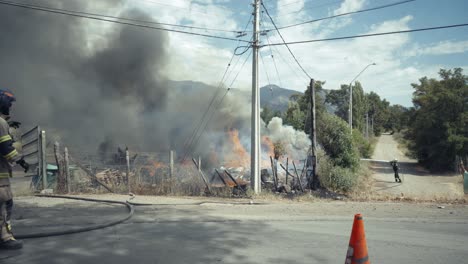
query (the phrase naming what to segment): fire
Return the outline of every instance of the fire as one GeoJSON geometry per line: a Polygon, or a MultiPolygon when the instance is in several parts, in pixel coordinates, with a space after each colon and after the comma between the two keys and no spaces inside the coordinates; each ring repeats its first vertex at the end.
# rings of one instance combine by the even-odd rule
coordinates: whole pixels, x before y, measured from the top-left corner
{"type": "Polygon", "coordinates": [[[263,136],[262,139],[262,148],[261,163],[261,167],[264,168],[270,167],[271,165],[270,157],[274,157],[274,145],[272,141],[269,137],[265,136],[263,136]]]}
{"type": "MultiPolygon", "coordinates": [[[[228,131],[228,147],[224,152],[224,166],[229,167],[242,167],[246,168],[250,167],[250,154],[245,148],[242,144],[239,135],[239,131],[235,129],[228,131]]],[[[271,139],[267,136],[263,136],[261,140],[261,167],[263,168],[270,167],[270,156],[274,156],[274,145],[271,139]]]]}
{"type": "Polygon", "coordinates": [[[230,167],[248,167],[250,164],[250,156],[242,144],[239,138],[239,131],[234,129],[235,130],[232,130],[228,131],[229,142],[232,148],[232,150],[227,153],[226,152],[224,156],[225,160],[225,166],[230,167]]]}
{"type": "Polygon", "coordinates": [[[149,161],[150,165],[143,166],[142,168],[146,169],[148,171],[149,175],[153,176],[155,175],[157,170],[163,168],[167,167],[167,165],[161,162],[155,161],[149,161]]]}

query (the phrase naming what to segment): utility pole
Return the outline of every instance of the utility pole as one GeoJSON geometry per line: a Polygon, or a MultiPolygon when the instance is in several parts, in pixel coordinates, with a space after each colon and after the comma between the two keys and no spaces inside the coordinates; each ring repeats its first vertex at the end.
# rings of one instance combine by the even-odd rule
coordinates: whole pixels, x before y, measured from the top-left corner
{"type": "Polygon", "coordinates": [[[375,64],[377,63],[372,63],[368,65],[350,82],[349,87],[350,91],[349,108],[349,120],[350,132],[352,135],[352,123],[353,105],[353,91],[352,84],[365,70],[371,66],[377,65],[375,64]]]}
{"type": "Polygon", "coordinates": [[[312,167],[312,175],[309,175],[312,177],[311,188],[315,190],[318,186],[318,179],[316,171],[317,167],[316,150],[316,113],[315,94],[315,90],[314,79],[310,79],[310,92],[311,114],[311,128],[310,132],[311,144],[312,155],[310,160],[311,164],[308,165],[312,167]]]}
{"type": "Polygon", "coordinates": [[[253,7],[254,5],[253,36],[253,40],[252,47],[253,51],[252,72],[252,96],[251,131],[251,186],[255,194],[257,194],[261,192],[260,183],[260,111],[260,97],[258,85],[258,67],[259,45],[259,36],[260,0],[254,0],[253,7]]]}

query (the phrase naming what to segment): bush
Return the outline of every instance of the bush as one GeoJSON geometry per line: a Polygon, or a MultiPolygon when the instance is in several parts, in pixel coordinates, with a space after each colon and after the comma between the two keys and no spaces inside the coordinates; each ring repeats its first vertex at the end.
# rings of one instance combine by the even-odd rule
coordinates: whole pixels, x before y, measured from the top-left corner
{"type": "Polygon", "coordinates": [[[334,191],[341,192],[351,192],[357,184],[357,180],[358,176],[351,169],[338,166],[334,165],[333,161],[322,151],[318,151],[318,161],[319,163],[318,168],[318,172],[319,178],[321,185],[327,189],[334,191]]]}
{"type": "Polygon", "coordinates": [[[372,147],[370,143],[362,134],[362,133],[355,129],[353,131],[353,142],[356,146],[359,152],[361,158],[370,158],[372,154],[372,147]]]}
{"type": "Polygon", "coordinates": [[[338,117],[330,114],[324,114],[318,125],[318,139],[320,144],[336,166],[350,169],[355,172],[359,167],[359,152],[354,143],[348,127],[347,123],[338,117]]]}

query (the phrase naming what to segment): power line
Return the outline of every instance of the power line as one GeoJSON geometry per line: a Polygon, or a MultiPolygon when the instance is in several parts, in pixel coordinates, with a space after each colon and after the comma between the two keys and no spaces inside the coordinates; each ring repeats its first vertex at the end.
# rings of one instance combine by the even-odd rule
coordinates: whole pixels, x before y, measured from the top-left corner
{"type": "MultiPolygon", "coordinates": [[[[211,120],[216,112],[214,111],[213,111],[210,116],[210,117],[206,123],[202,131],[194,144],[192,149],[193,149],[198,145],[199,141],[201,138],[211,120]]],[[[218,102],[215,108],[218,109],[221,104],[233,85],[239,75],[239,74],[241,70],[240,69],[238,73],[236,76],[229,87],[228,88],[223,96],[218,102]]],[[[242,65],[241,69],[245,67],[244,66],[252,54],[252,49],[251,51],[242,65]]]]}
{"type": "Polygon", "coordinates": [[[331,19],[338,17],[350,15],[354,14],[359,13],[367,12],[386,8],[411,2],[415,1],[417,0],[404,0],[406,1],[402,1],[384,5],[379,6],[371,8],[358,10],[356,11],[348,12],[336,15],[321,18],[303,22],[295,24],[284,26],[279,27],[279,29],[284,29],[302,25],[319,21],[331,19]]]}
{"type": "MultiPolygon", "coordinates": [[[[212,106],[215,100],[216,99],[225,79],[227,80],[231,74],[232,70],[228,73],[228,71],[235,56],[239,56],[237,60],[233,67],[235,69],[240,59],[239,54],[236,54],[236,50],[242,46],[239,46],[240,42],[238,42],[237,46],[234,51],[224,73],[219,83],[214,95],[211,99],[209,104],[206,110],[194,131],[189,138],[184,144],[185,153],[182,160],[185,161],[186,157],[192,148],[195,140],[200,129],[204,122],[206,117],[211,109],[212,106]]],[[[244,28],[244,32],[251,22],[252,16],[250,16],[249,19],[244,28]]],[[[240,55],[244,54],[246,51],[240,54],[240,55]]],[[[228,91],[230,88],[228,86],[228,91]]],[[[224,98],[225,94],[223,97],[224,98]]]]}
{"type": "Polygon", "coordinates": [[[284,44],[287,48],[290,53],[296,62],[297,64],[308,78],[311,79],[312,79],[311,77],[305,70],[299,62],[291,50],[280,32],[278,28],[274,22],[267,9],[263,3],[261,3],[267,15],[270,19],[272,23],[282,40],[284,44]]]}
{"type": "Polygon", "coordinates": [[[211,14],[198,10],[191,8],[187,8],[175,5],[164,3],[148,0],[141,0],[139,1],[144,2],[152,4],[167,6],[167,7],[174,8],[181,10],[187,10],[184,12],[189,13],[193,13],[191,12],[202,14],[206,16],[215,17],[220,18],[222,16],[219,16],[211,14]]]}
{"type": "MultiPolygon", "coordinates": [[[[312,6],[308,5],[306,9],[305,7],[306,1],[304,1],[304,5],[300,10],[285,14],[285,15],[295,13],[297,13],[303,10],[310,9],[318,7],[329,6],[335,4],[344,2],[344,0],[335,1],[337,0],[333,1],[330,1],[319,4],[313,5],[312,6]]],[[[288,7],[296,3],[303,2],[301,1],[297,1],[295,2],[291,2],[291,3],[278,6],[275,6],[269,9],[271,10],[269,11],[281,8],[282,9],[286,8],[287,9],[291,7],[288,7]]]]}
{"type": "Polygon", "coordinates": [[[282,15],[284,16],[288,16],[290,15],[299,13],[307,10],[314,9],[318,9],[329,6],[336,4],[341,3],[344,1],[342,0],[338,1],[334,1],[312,6],[302,7],[301,9],[284,14],[282,15]]]}
{"type": "Polygon", "coordinates": [[[267,69],[266,68],[264,61],[263,56],[262,57],[260,53],[260,56],[263,67],[264,68],[267,80],[269,86],[271,86],[271,84],[267,69]]]}
{"type": "Polygon", "coordinates": [[[156,30],[159,30],[171,32],[199,36],[203,37],[219,39],[235,41],[248,42],[248,41],[220,36],[204,34],[178,30],[151,26],[147,25],[133,23],[107,19],[101,17],[97,17],[89,15],[85,15],[62,9],[56,9],[52,10],[52,9],[35,6],[4,1],[0,1],[0,4],[38,11],[40,11],[57,14],[89,19],[125,25],[144,28],[156,30]]]}
{"type": "MultiPolygon", "coordinates": [[[[283,87],[280,76],[276,63],[273,53],[271,49],[271,47],[269,47],[270,51],[270,54],[273,61],[277,76],[280,87],[283,87]]],[[[262,20],[264,20],[264,12],[261,12],[262,20]]],[[[267,36],[267,32],[265,32],[266,37],[267,36]]]]}
{"type": "Polygon", "coordinates": [[[396,31],[388,32],[376,33],[357,35],[338,37],[321,39],[309,40],[289,42],[285,43],[286,42],[280,43],[273,43],[265,45],[263,46],[269,46],[290,45],[308,43],[319,42],[348,39],[360,38],[377,36],[397,34],[415,32],[423,31],[436,30],[451,28],[462,27],[468,26],[468,22],[463,24],[459,24],[443,26],[424,28],[415,29],[409,30],[396,31]]]}
{"type": "MultiPolygon", "coordinates": [[[[241,33],[241,31],[237,30],[229,30],[212,28],[192,26],[168,23],[142,20],[130,18],[114,16],[100,14],[80,11],[72,10],[67,10],[67,12],[75,14],[90,15],[88,16],[99,17],[108,18],[127,21],[142,23],[149,24],[169,26],[193,29],[197,29],[211,31],[229,32],[234,33],[241,33]]],[[[27,4],[28,6],[45,9],[57,11],[65,11],[62,9],[55,8],[53,7],[41,6],[39,5],[27,4]]]]}
{"type": "MultiPolygon", "coordinates": [[[[243,33],[243,31],[237,30],[228,30],[216,28],[201,27],[184,25],[176,24],[161,22],[142,20],[136,19],[123,17],[113,16],[87,12],[71,10],[67,10],[67,12],[78,14],[89,15],[89,16],[109,18],[114,19],[135,22],[149,24],[169,26],[176,27],[184,28],[195,29],[210,31],[228,32],[233,33],[243,33]]],[[[28,4],[29,6],[51,10],[58,11],[62,11],[62,9],[61,9],[50,7],[36,5],[28,4]]]]}
{"type": "MultiPolygon", "coordinates": [[[[301,79],[301,75],[300,77],[296,70],[293,69],[293,67],[290,62],[286,60],[278,49],[277,46],[269,46],[270,50],[270,51],[273,55],[273,52],[271,48],[275,49],[277,53],[280,57],[283,62],[288,66],[292,73],[296,75],[299,79],[301,79]]],[[[270,41],[268,35],[267,36],[267,42],[270,43],[270,41]]]]}

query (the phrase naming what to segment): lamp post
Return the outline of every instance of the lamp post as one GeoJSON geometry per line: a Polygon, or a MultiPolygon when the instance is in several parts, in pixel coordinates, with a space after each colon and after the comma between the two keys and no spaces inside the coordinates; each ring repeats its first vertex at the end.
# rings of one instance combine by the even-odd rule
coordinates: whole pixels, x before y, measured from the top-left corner
{"type": "Polygon", "coordinates": [[[349,108],[349,123],[351,134],[352,132],[352,97],[353,93],[352,84],[365,70],[371,66],[376,65],[376,63],[372,63],[370,64],[369,64],[351,81],[349,85],[350,89],[350,93],[349,108]]]}

